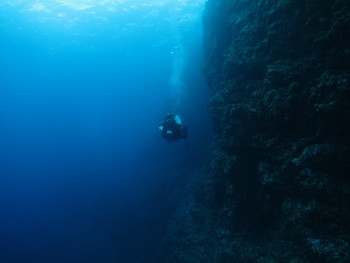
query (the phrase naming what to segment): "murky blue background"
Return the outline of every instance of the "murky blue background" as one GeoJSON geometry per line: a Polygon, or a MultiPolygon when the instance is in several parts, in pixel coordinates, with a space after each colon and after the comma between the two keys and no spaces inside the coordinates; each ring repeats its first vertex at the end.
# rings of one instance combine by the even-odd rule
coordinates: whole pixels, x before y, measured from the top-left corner
{"type": "Polygon", "coordinates": [[[166,224],[181,198],[181,192],[188,177],[203,165],[211,133],[211,125],[206,111],[207,89],[201,75],[201,13],[204,1],[4,1],[0,7],[0,262],[122,262],[161,262],[161,254],[156,251],[166,230],[166,224]],[[159,135],[158,127],[167,112],[178,112],[189,129],[188,149],[182,141],[170,145],[159,135]]]}

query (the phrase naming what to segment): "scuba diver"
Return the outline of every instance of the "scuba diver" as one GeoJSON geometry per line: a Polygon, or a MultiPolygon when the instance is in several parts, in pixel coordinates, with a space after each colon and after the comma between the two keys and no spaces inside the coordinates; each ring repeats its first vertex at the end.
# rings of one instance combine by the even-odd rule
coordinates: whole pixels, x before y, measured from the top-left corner
{"type": "Polygon", "coordinates": [[[159,125],[159,128],[162,134],[162,137],[166,139],[169,143],[181,139],[186,139],[188,136],[187,127],[182,124],[181,121],[180,117],[176,114],[176,115],[168,113],[164,121],[160,127],[159,125]]]}

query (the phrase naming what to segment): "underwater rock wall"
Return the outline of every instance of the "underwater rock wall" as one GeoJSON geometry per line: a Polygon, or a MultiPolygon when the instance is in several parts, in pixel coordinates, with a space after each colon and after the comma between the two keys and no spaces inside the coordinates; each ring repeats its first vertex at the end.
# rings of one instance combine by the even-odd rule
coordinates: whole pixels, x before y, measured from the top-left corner
{"type": "Polygon", "coordinates": [[[203,71],[211,93],[209,110],[214,121],[216,139],[205,172],[198,174],[192,178],[181,206],[172,219],[164,245],[168,258],[168,263],[231,262],[326,262],[350,262],[350,6],[347,0],[208,0],[203,18],[204,36],[204,58],[203,71]]]}

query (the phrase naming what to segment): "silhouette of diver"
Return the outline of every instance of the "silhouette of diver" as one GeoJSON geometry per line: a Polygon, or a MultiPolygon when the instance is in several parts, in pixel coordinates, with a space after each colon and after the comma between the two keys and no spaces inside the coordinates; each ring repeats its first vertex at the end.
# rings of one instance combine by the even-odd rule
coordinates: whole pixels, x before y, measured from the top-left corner
{"type": "Polygon", "coordinates": [[[162,137],[166,139],[169,143],[176,141],[180,139],[186,139],[188,136],[188,131],[187,133],[188,128],[181,123],[181,121],[180,117],[176,114],[176,115],[168,113],[164,121],[160,127],[159,125],[159,129],[161,130],[162,137]]]}

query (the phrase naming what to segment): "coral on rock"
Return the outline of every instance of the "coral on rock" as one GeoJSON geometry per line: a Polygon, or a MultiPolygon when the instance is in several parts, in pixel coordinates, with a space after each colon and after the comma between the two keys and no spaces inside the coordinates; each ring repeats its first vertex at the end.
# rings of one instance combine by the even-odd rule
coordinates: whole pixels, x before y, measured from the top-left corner
{"type": "Polygon", "coordinates": [[[165,240],[165,247],[169,253],[167,262],[262,262],[326,262],[350,262],[350,68],[350,6],[347,0],[208,0],[203,19],[204,35],[204,51],[203,72],[211,92],[209,110],[214,121],[216,140],[205,173],[193,179],[182,204],[169,226],[169,234],[165,240]]]}

